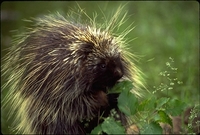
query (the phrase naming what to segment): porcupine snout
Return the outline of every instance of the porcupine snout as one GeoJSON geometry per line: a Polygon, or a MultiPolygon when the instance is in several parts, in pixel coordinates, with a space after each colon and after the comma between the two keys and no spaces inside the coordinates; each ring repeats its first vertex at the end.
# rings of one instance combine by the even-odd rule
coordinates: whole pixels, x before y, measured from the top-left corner
{"type": "Polygon", "coordinates": [[[118,68],[115,68],[114,71],[114,77],[117,79],[115,80],[119,80],[123,75],[123,73],[122,69],[118,68]]]}
{"type": "Polygon", "coordinates": [[[124,73],[124,69],[122,65],[122,63],[119,58],[118,59],[113,61],[113,66],[114,64],[113,69],[113,77],[115,81],[117,81],[123,77],[124,73]]]}
{"type": "Polygon", "coordinates": [[[107,66],[107,71],[108,69],[107,75],[109,79],[107,81],[107,86],[111,88],[112,87],[113,87],[118,80],[121,79],[124,74],[124,70],[121,62],[119,59],[114,59],[116,60],[111,60],[107,66]]]}

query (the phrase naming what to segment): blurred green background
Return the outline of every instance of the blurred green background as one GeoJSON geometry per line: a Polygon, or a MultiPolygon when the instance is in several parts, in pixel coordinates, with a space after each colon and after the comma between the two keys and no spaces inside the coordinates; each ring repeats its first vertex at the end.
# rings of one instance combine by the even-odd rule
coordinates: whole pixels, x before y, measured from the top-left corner
{"type": "MultiPolygon", "coordinates": [[[[109,15],[120,5],[126,5],[124,11],[128,12],[129,19],[122,27],[123,30],[129,25],[134,22],[133,26],[136,26],[134,30],[129,33],[126,38],[130,40],[135,39],[129,43],[131,47],[131,52],[141,56],[138,60],[137,64],[144,74],[147,88],[151,93],[165,84],[169,86],[172,82],[172,80],[177,78],[181,83],[176,83],[172,86],[174,88],[156,92],[156,96],[160,97],[164,96],[171,97],[175,97],[186,102],[188,106],[198,104],[199,100],[199,6],[198,2],[193,1],[193,2],[186,1],[178,2],[160,2],[156,1],[150,2],[127,2],[115,1],[105,2],[107,1],[99,2],[92,1],[82,2],[63,1],[57,2],[52,1],[50,2],[45,2],[33,1],[31,2],[5,2],[1,3],[1,56],[5,55],[6,51],[2,51],[11,45],[13,30],[18,30],[15,34],[23,31],[25,26],[26,27],[30,25],[26,22],[22,21],[24,19],[30,19],[30,17],[37,17],[46,14],[53,13],[57,11],[66,14],[70,9],[78,10],[77,3],[85,10],[88,15],[92,17],[92,16],[95,11],[98,15],[98,19],[99,23],[103,23],[101,17],[109,15]],[[165,65],[168,61],[172,67],[165,65]],[[177,68],[176,73],[171,67],[177,68]],[[174,62],[173,62],[168,58],[172,58],[174,62]],[[162,74],[166,72],[166,76],[162,74]]],[[[11,133],[9,129],[11,121],[6,121],[7,115],[8,114],[7,110],[1,110],[1,131],[5,134],[11,133]]],[[[6,91],[2,93],[2,100],[6,93],[6,91]]],[[[2,79],[2,84],[4,83],[4,79],[2,79]]]]}

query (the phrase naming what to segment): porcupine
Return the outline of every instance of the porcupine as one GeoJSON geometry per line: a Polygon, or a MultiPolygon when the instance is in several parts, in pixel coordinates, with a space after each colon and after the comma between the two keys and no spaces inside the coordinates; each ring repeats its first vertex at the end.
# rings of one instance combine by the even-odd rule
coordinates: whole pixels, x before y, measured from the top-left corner
{"type": "MultiPolygon", "coordinates": [[[[119,80],[126,78],[131,79],[137,89],[141,84],[139,77],[139,71],[129,57],[130,55],[125,46],[126,44],[124,38],[132,29],[131,25],[120,35],[114,34],[114,29],[120,26],[124,21],[126,14],[120,18],[121,8],[119,8],[111,19],[98,27],[94,19],[89,18],[90,21],[84,24],[75,21],[69,17],[65,17],[58,13],[48,15],[30,20],[30,22],[34,22],[34,26],[22,34],[18,36],[14,43],[15,45],[5,57],[5,64],[2,71],[5,73],[11,73],[8,77],[8,82],[5,87],[9,87],[9,91],[8,98],[14,113],[16,113],[16,127],[17,133],[50,134],[84,134],[89,131],[83,127],[81,121],[95,117],[99,117],[97,115],[100,110],[107,111],[117,106],[116,95],[107,95],[108,89],[113,87],[119,80]]],[[[137,91],[133,91],[138,95],[137,91]]],[[[88,15],[83,12],[86,16],[88,15]]]]}

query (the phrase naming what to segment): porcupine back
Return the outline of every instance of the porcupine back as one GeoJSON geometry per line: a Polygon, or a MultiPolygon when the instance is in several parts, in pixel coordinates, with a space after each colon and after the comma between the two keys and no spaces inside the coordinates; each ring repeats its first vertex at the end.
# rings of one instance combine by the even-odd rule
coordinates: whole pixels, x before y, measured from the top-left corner
{"type": "MultiPolygon", "coordinates": [[[[109,21],[105,20],[105,24],[99,25],[95,21],[95,17],[92,19],[88,17],[90,21],[85,24],[76,22],[69,16],[65,17],[58,13],[45,16],[41,18],[36,18],[28,21],[35,23],[33,28],[28,28],[27,31],[18,36],[13,43],[13,46],[8,54],[4,57],[5,63],[2,70],[4,74],[8,74],[7,84],[3,87],[10,88],[7,97],[12,110],[10,115],[16,115],[15,124],[16,122],[16,130],[20,133],[40,133],[44,134],[49,133],[66,133],[70,129],[74,133],[83,133],[81,127],[75,127],[77,120],[81,121],[83,119],[94,117],[96,114],[96,110],[102,106],[92,95],[86,94],[93,88],[92,83],[95,78],[94,70],[96,70],[99,59],[114,58],[120,58],[124,69],[124,74],[123,78],[127,78],[133,81],[135,87],[134,94],[141,95],[137,91],[142,84],[139,78],[140,71],[136,67],[131,61],[134,56],[128,52],[126,47],[125,36],[132,30],[131,25],[120,34],[121,35],[114,33],[114,30],[121,26],[124,22],[126,14],[120,18],[122,7],[120,7],[109,21]],[[67,127],[64,129],[59,129],[62,127],[67,127]]],[[[88,16],[85,12],[82,12],[81,14],[88,16]]]]}

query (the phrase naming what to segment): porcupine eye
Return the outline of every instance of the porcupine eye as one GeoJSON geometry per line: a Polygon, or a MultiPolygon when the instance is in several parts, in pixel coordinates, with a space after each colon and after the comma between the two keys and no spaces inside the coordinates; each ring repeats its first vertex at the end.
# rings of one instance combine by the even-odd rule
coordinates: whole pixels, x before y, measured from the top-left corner
{"type": "Polygon", "coordinates": [[[106,64],[105,63],[101,63],[103,64],[100,64],[100,68],[103,70],[107,69],[106,68],[106,64]]]}

